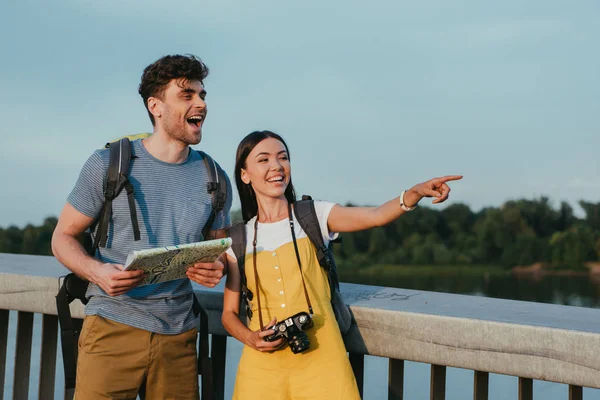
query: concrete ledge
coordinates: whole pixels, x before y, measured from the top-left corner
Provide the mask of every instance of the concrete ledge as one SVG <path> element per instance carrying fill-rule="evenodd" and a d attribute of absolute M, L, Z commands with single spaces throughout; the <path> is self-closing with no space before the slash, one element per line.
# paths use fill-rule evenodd
<path fill-rule="evenodd" d="M 0 253 L 0 308 L 28 312 L 56 315 L 56 301 L 55 297 L 59 288 L 60 277 L 70 272 L 53 257 L 43 256 L 19 255 Z M 83 305 L 78 301 L 73 301 L 70 306 L 72 316 L 83 319 Z"/>
<path fill-rule="evenodd" d="M 600 388 L 600 334 L 583 332 L 451 317 L 435 316 L 405 312 L 394 312 L 354 307 L 353 311 L 357 322 L 357 329 L 346 339 L 348 350 L 373 355 L 510 375 L 590 387 Z"/>
<path fill-rule="evenodd" d="M 439 293 L 347 284 L 342 284 L 342 291 L 355 316 L 356 324 L 345 339 L 349 351 L 359 353 L 517 376 L 596 388 L 600 388 L 600 310 L 586 308 L 544 304 Z M 58 278 L 69 272 L 51 257 L 0 254 L 0 308 L 50 314 L 56 314 L 54 297 L 58 289 Z M 220 321 L 222 306 L 222 284 L 220 290 L 197 290 L 196 294 L 209 316 L 210 333 L 226 335 Z M 73 316 L 83 316 L 82 306 L 78 304 L 72 307 Z"/>

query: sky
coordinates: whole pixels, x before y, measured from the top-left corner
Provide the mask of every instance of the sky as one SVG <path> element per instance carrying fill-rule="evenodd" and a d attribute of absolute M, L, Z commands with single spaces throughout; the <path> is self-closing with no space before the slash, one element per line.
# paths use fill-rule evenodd
<path fill-rule="evenodd" d="M 579 213 L 578 201 L 600 202 L 600 77 L 600 54 L 597 43 L 600 36 L 600 4 L 597 0 L 559 1 L 550 0 L 456 1 L 435 0 L 420 2 L 393 0 L 268 1 L 46 0 L 5 1 L 0 7 L 0 136 L 0 227 L 42 224 L 44 218 L 59 214 L 86 158 L 106 142 L 126 134 L 151 131 L 152 127 L 137 91 L 142 69 L 164 55 L 190 53 L 199 56 L 212 70 L 206 81 L 208 114 L 199 148 L 211 154 L 232 177 L 235 151 L 240 140 L 250 131 L 268 129 L 283 135 L 290 148 L 294 184 L 298 193 L 341 203 L 377 205 L 399 195 L 401 191 L 432 177 L 462 173 L 463 180 L 452 184 L 451 199 L 443 206 L 460 201 L 476 211 L 486 206 L 498 207 L 510 199 L 549 197 L 555 206 L 566 200 Z"/>

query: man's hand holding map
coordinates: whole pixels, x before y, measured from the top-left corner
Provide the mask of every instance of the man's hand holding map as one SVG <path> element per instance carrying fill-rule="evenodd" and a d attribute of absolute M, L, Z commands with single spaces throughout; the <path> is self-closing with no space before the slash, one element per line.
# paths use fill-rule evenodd
<path fill-rule="evenodd" d="M 213 262 L 224 252 L 231 246 L 231 238 L 218 239 L 199 242 L 175 246 L 170 246 L 130 252 L 124 265 L 124 270 L 144 270 L 145 276 L 140 285 L 144 285 L 164 282 L 176 279 L 186 278 L 186 271 L 192 264 L 204 262 Z"/>

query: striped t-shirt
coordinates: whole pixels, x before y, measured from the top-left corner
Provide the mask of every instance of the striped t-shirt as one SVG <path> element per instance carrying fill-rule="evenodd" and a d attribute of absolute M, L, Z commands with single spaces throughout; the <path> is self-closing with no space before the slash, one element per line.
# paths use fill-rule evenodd
<path fill-rule="evenodd" d="M 187 160 L 179 164 L 166 163 L 152 156 L 145 148 L 141 140 L 134 140 L 132 144 L 132 159 L 128 178 L 134 188 L 136 208 L 140 231 L 141 240 L 134 242 L 133 231 L 126 190 L 113 200 L 113 214 L 108 233 L 107 247 L 99 249 L 98 258 L 104 262 L 123 264 L 130 251 L 202 241 L 202 230 L 212 210 L 211 197 L 207 192 L 208 174 L 204 161 L 198 152 L 191 150 Z M 87 294 L 90 299 L 85 309 L 85 315 L 96 315 L 141 329 L 163 334 L 178 334 L 194 328 L 196 322 L 192 310 L 192 288 L 189 279 L 180 279 L 163 283 L 141 286 L 115 297 L 108 296 L 100 287 L 90 283 Z M 109 149 L 101 149 L 92 154 L 83 167 L 76 185 L 67 200 L 78 211 L 94 219 L 99 216 L 104 200 L 104 185 L 109 162 Z M 227 198 L 225 208 L 218 213 L 212 226 L 214 230 L 222 229 L 230 225 L 229 213 L 232 201 L 231 183 L 227 177 Z"/>

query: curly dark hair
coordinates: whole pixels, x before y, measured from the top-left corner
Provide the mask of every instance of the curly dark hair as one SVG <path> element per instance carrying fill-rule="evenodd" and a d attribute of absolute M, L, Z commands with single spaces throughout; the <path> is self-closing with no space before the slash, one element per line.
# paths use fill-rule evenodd
<path fill-rule="evenodd" d="M 257 144 L 268 138 L 273 138 L 280 141 L 284 146 L 290 158 L 288 146 L 281 136 L 271 131 L 266 130 L 262 131 L 255 131 L 247 135 L 239 144 L 236 152 L 235 171 L 235 179 L 241 203 L 243 222 L 247 222 L 253 217 L 257 215 L 258 210 L 258 206 L 254 190 L 250 184 L 245 184 L 241 178 L 241 170 L 246 167 L 246 161 L 248 156 Z M 285 190 L 284 194 L 289 203 L 294 203 L 296 200 L 296 193 L 290 176 L 289 184 Z"/>
<path fill-rule="evenodd" d="M 138 91 L 144 102 L 153 126 L 156 124 L 153 116 L 149 111 L 147 102 L 149 97 L 155 97 L 162 98 L 165 89 L 171 80 L 176 79 L 185 79 L 189 81 L 197 80 L 201 82 L 208 76 L 209 70 L 207 66 L 197 57 L 190 54 L 184 55 L 168 55 L 159 59 L 144 69 Z"/>

